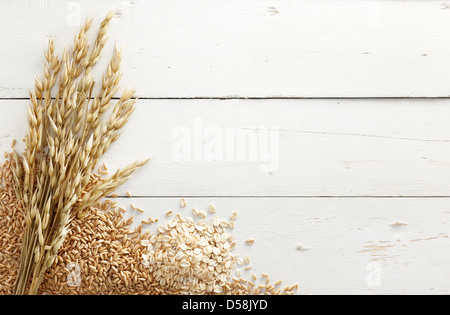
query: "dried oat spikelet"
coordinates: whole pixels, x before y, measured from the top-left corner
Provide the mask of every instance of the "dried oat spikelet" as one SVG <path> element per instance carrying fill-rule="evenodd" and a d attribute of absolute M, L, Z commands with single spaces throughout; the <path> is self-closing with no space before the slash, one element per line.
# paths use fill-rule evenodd
<path fill-rule="evenodd" d="M 131 176 L 136 170 L 144 165 L 150 161 L 149 159 L 142 161 L 138 161 L 128 165 L 122 169 L 117 170 L 111 177 L 93 187 L 93 189 L 91 190 L 82 197 L 81 205 L 77 207 L 76 211 L 81 211 L 92 206 L 97 203 L 99 199 L 109 195 L 125 182 L 129 180 Z"/>
<path fill-rule="evenodd" d="M 118 101 L 113 101 L 113 96 L 117 93 L 122 75 L 120 71 L 121 51 L 117 46 L 102 79 L 101 91 L 98 96 L 93 95 L 95 82 L 92 77 L 92 70 L 99 60 L 107 39 L 106 35 L 108 26 L 114 14 L 111 10 L 101 24 L 94 45 L 89 47 L 87 34 L 93 22 L 89 17 L 74 39 L 74 44 L 72 48 L 63 52 L 62 57 L 56 57 L 53 40 L 49 41 L 48 48 L 45 54 L 44 75 L 42 79 L 36 76 L 34 91 L 30 92 L 30 104 L 28 108 L 28 130 L 25 140 L 25 151 L 22 157 L 14 150 L 12 156 L 14 163 L 14 174 L 16 185 L 16 195 L 23 200 L 25 212 L 25 231 L 22 246 L 21 260 L 14 290 L 14 294 L 37 294 L 45 270 L 52 265 L 68 231 L 68 225 L 77 214 L 98 203 L 100 198 L 105 197 L 130 178 L 134 171 L 145 164 L 148 160 L 133 163 L 117 171 L 108 179 L 91 184 L 92 174 L 101 157 L 118 138 L 122 129 L 129 120 L 136 102 L 135 90 L 125 90 Z M 52 98 L 52 88 L 57 90 Z M 106 116 L 110 107 L 113 111 Z"/>

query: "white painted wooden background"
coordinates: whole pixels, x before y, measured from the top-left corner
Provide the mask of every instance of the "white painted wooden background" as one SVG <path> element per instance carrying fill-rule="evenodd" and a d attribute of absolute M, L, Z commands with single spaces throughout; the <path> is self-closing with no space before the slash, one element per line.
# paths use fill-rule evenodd
<path fill-rule="evenodd" d="M 27 90 L 33 87 L 33 76 L 42 72 L 42 53 L 48 37 L 55 37 L 58 50 L 71 42 L 80 22 L 90 13 L 99 21 L 111 7 L 118 10 L 110 31 L 110 40 L 97 73 L 101 73 L 116 41 L 123 49 L 124 85 L 135 86 L 141 99 L 136 112 L 121 138 L 104 158 L 111 169 L 138 158 L 152 156 L 154 160 L 118 191 L 122 197 L 128 189 L 136 196 L 131 200 L 123 197 L 118 201 L 126 206 L 132 201 L 147 210 L 143 216 L 161 216 L 168 208 L 188 214 L 193 205 L 205 209 L 210 201 L 217 205 L 219 214 L 227 217 L 232 210 L 238 210 L 240 214 L 234 234 L 238 242 L 237 252 L 250 255 L 255 273 L 268 272 L 272 278 L 299 284 L 298 294 L 448 294 L 450 289 L 450 191 L 450 2 L 429 0 L 417 1 L 250 0 L 68 1 L 0 1 L 0 150 L 7 150 L 13 138 L 22 139 L 26 129 Z M 258 155 L 253 162 L 247 154 L 242 161 L 226 159 L 225 133 L 232 127 L 260 139 L 274 135 L 273 158 L 278 161 L 277 166 L 266 170 Z M 173 151 L 180 142 L 180 131 L 191 132 L 191 160 L 181 160 Z M 223 161 L 207 161 L 210 144 L 224 145 Z M 203 145 L 206 154 L 195 157 L 196 145 Z M 181 196 L 188 200 L 188 209 L 178 208 Z M 248 236 L 257 239 L 252 247 L 243 244 Z M 393 227 L 389 224 L 396 220 L 407 222 L 406 226 Z M 205 138 L 195 142 L 198 130 L 205 133 Z M 298 242 L 308 246 L 307 250 L 296 250 Z M 247 151 L 255 142 L 249 142 L 244 147 Z"/>

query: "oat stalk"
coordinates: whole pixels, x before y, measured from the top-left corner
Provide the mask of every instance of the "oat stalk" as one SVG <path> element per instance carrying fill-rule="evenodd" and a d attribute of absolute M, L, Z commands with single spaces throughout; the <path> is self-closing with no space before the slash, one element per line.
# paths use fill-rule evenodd
<path fill-rule="evenodd" d="M 25 137 L 25 152 L 21 155 L 14 150 L 13 155 L 15 163 L 14 175 L 16 186 L 16 194 L 24 203 L 26 224 L 22 246 L 19 270 L 13 294 L 37 294 L 45 271 L 52 265 L 68 231 L 68 227 L 72 218 L 96 203 L 126 181 L 136 169 L 144 165 L 149 160 L 132 163 L 104 181 L 88 187 L 94 169 L 102 156 L 118 138 L 121 130 L 128 121 L 135 108 L 134 90 L 126 90 L 113 105 L 113 96 L 117 93 L 122 75 L 120 71 L 121 50 L 116 47 L 112 58 L 102 79 L 102 85 L 98 96 L 93 95 L 94 83 L 91 71 L 98 61 L 105 44 L 107 28 L 115 13 L 109 12 L 101 24 L 94 45 L 90 48 L 87 35 L 93 21 L 90 17 L 75 37 L 73 47 L 69 50 L 65 50 L 61 57 L 56 56 L 53 39 L 49 41 L 45 56 L 44 75 L 42 79 L 35 76 L 35 88 L 30 94 L 30 103 L 28 107 L 28 131 Z"/>

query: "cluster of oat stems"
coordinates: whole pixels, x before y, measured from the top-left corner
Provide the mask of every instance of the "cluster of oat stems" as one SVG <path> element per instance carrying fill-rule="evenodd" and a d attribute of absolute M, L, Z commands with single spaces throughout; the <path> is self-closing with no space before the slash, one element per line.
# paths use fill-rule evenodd
<path fill-rule="evenodd" d="M 37 294 L 45 272 L 53 263 L 68 231 L 69 224 L 74 215 L 83 215 L 103 197 L 107 196 L 128 179 L 134 171 L 149 160 L 136 162 L 116 171 L 111 177 L 92 185 L 93 172 L 101 157 L 118 138 L 122 127 L 126 124 L 134 110 L 135 103 L 134 90 L 125 90 L 118 100 L 112 99 L 119 89 L 121 52 L 117 47 L 103 77 L 99 94 L 93 95 L 94 83 L 91 72 L 99 59 L 105 44 L 107 28 L 115 13 L 110 11 L 100 25 L 94 45 L 89 47 L 87 35 L 93 21 L 90 17 L 75 37 L 73 48 L 65 50 L 60 58 L 55 53 L 54 42 L 50 39 L 46 53 L 43 79 L 35 78 L 35 89 L 30 94 L 30 104 L 28 108 L 28 130 L 25 140 L 25 151 L 21 156 L 14 149 L 16 193 L 26 209 L 25 220 L 26 225 L 22 244 L 20 265 L 13 294 Z"/>

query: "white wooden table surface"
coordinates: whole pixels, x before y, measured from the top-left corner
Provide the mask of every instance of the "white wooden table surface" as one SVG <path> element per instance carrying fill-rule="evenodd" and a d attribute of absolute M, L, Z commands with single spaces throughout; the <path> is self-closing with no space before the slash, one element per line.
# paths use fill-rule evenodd
<path fill-rule="evenodd" d="M 27 90 L 33 88 L 33 76 L 42 72 L 43 51 L 48 37 L 54 37 L 58 51 L 70 43 L 88 13 L 95 17 L 96 26 L 110 8 L 118 9 L 110 30 L 110 39 L 96 73 L 102 72 L 115 42 L 123 47 L 124 85 L 136 86 L 140 99 L 137 110 L 122 136 L 104 158 L 111 169 L 138 158 L 153 156 L 154 160 L 118 191 L 123 198 L 128 189 L 136 196 L 132 199 L 119 198 L 119 202 L 127 207 L 131 200 L 146 210 L 145 216 L 162 216 L 168 208 L 188 214 L 193 205 L 203 209 L 212 201 L 218 206 L 218 214 L 227 217 L 233 209 L 240 213 L 233 233 L 238 242 L 237 253 L 250 255 L 254 273 L 268 272 L 272 278 L 299 284 L 298 294 L 450 294 L 450 106 L 450 5 L 442 1 L 286 0 L 218 0 L 26 1 L 0 0 L 0 150 L 7 151 L 13 138 L 22 139 L 26 129 Z M 180 209 L 178 200 L 183 197 L 188 200 L 188 209 Z M 243 244 L 247 237 L 256 238 L 252 247 Z M 396 220 L 408 223 L 404 226 L 390 226 Z M 307 246 L 308 250 L 296 250 L 298 242 Z M 239 134 L 233 143 L 233 131 Z"/>

